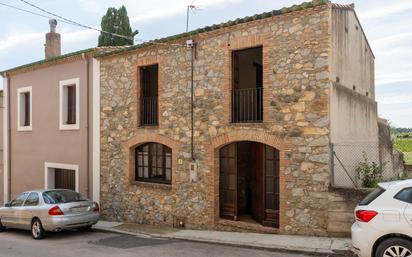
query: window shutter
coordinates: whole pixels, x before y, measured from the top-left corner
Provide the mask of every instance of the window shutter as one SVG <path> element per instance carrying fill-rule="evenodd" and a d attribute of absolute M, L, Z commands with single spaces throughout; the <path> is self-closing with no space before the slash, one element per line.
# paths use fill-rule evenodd
<path fill-rule="evenodd" d="M 76 124 L 76 90 L 75 86 L 68 86 L 67 89 L 67 124 Z"/>
<path fill-rule="evenodd" d="M 30 94 L 29 92 L 25 92 L 24 95 L 24 126 L 30 126 Z"/>

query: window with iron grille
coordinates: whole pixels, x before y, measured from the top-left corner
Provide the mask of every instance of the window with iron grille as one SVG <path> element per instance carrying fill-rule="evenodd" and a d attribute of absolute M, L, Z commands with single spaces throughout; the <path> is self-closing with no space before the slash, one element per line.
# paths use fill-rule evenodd
<path fill-rule="evenodd" d="M 154 126 L 158 125 L 158 64 L 148 66 L 140 67 L 140 83 L 141 87 L 140 98 L 140 126 Z"/>
<path fill-rule="evenodd" d="M 145 181 L 158 183 L 171 184 L 172 168 L 172 150 L 168 147 L 162 144 L 150 142 L 137 147 L 135 150 L 135 181 Z"/>
<path fill-rule="evenodd" d="M 243 49 L 232 52 L 232 81 L 233 85 L 232 92 L 232 123 L 258 123 L 263 121 L 263 60 L 262 47 L 257 47 L 255 48 Z"/>

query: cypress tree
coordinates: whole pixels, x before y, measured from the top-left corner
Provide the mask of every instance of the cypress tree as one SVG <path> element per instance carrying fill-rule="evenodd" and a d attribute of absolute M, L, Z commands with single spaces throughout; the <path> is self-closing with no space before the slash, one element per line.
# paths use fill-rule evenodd
<path fill-rule="evenodd" d="M 111 7 L 107 10 L 106 14 L 102 17 L 101 24 L 101 30 L 125 36 L 130 37 L 130 39 L 120 37 L 101 32 L 98 42 L 98 46 L 113 46 L 134 45 L 133 37 L 139 32 L 137 30 L 133 31 L 130 25 L 129 19 L 126 8 L 122 6 L 118 9 Z"/>

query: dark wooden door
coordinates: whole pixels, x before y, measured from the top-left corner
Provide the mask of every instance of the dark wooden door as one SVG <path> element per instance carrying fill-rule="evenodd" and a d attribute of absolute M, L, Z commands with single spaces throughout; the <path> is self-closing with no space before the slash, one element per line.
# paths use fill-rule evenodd
<path fill-rule="evenodd" d="M 263 185 L 264 163 L 264 154 L 265 148 L 263 144 L 257 143 L 252 143 L 251 152 L 251 156 L 252 164 L 251 168 L 252 186 L 252 208 L 251 212 L 254 219 L 260 223 L 262 222 L 264 216 L 263 213 Z"/>
<path fill-rule="evenodd" d="M 220 151 L 220 197 L 220 217 L 228 219 L 237 220 L 237 143 L 233 143 L 224 147 Z"/>
<path fill-rule="evenodd" d="M 269 146 L 265 146 L 265 161 L 264 184 L 264 204 L 263 219 L 262 224 L 266 226 L 279 227 L 279 151 L 274 148 Z"/>
<path fill-rule="evenodd" d="M 64 169 L 55 169 L 55 188 L 58 189 L 69 189 L 75 191 L 76 187 L 75 186 L 75 172 L 74 170 Z"/>

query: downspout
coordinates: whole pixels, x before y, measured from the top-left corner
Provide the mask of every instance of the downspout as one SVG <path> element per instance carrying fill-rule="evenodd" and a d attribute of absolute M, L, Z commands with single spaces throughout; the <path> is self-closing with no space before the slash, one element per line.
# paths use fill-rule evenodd
<path fill-rule="evenodd" d="M 90 192 L 90 123 L 89 118 L 90 104 L 89 93 L 90 87 L 89 89 L 90 84 L 89 59 L 85 56 L 84 52 L 82 55 L 82 59 L 85 60 L 86 64 L 86 118 L 87 122 L 86 139 L 87 140 L 86 147 L 87 147 L 86 152 L 86 160 L 87 174 L 86 178 L 87 188 L 87 195 L 89 198 L 91 197 Z"/>
<path fill-rule="evenodd" d="M 194 61 L 196 58 L 196 43 L 192 40 L 188 40 L 186 44 L 187 44 L 187 47 L 191 48 L 191 158 L 193 162 L 196 160 L 194 153 Z"/>
<path fill-rule="evenodd" d="M 6 172 L 7 172 L 8 176 L 8 182 L 7 180 L 8 186 L 8 199 L 6 200 L 10 201 L 11 197 L 11 126 L 10 121 L 11 117 L 10 98 L 11 100 L 10 93 L 10 87 L 11 89 L 10 82 L 10 78 L 8 74 L 6 74 L 7 86 L 7 134 L 8 140 L 7 145 L 7 149 L 8 155 L 7 153 L 8 168 Z"/>

